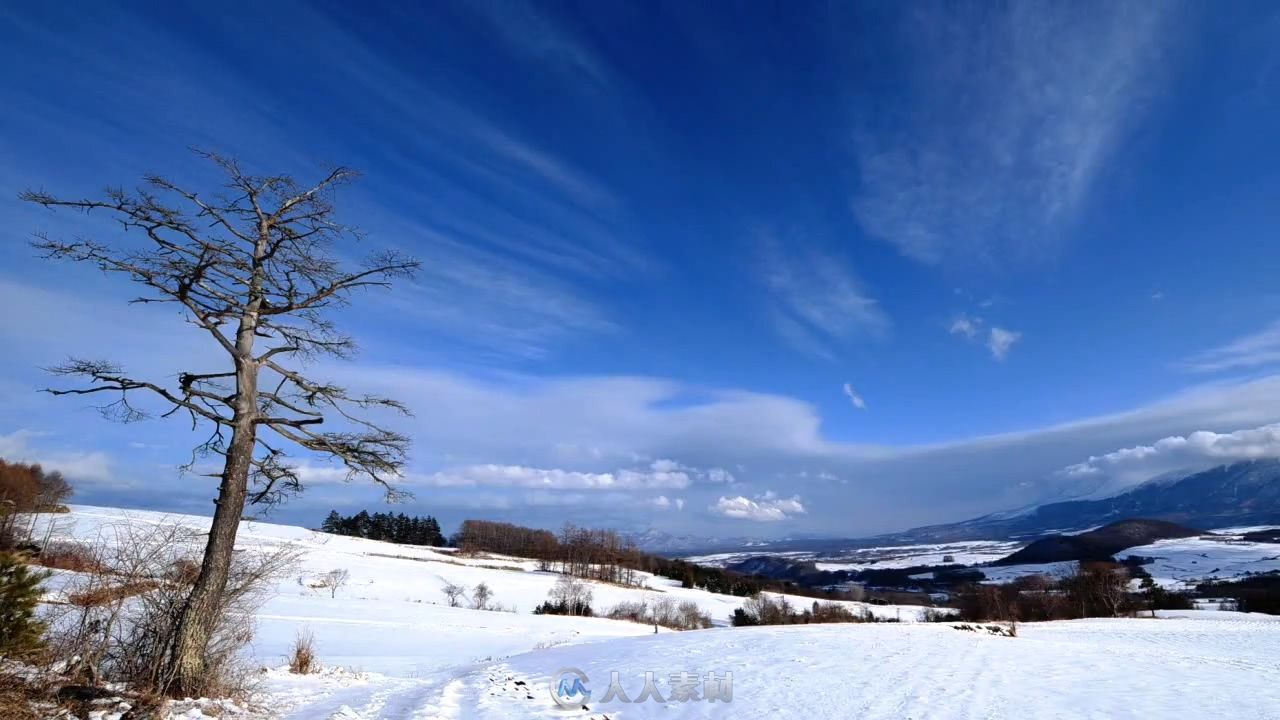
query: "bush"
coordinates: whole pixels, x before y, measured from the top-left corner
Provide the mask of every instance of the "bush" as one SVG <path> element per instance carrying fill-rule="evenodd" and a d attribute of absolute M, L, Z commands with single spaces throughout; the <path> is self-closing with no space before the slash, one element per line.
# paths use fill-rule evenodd
<path fill-rule="evenodd" d="M 10 553 L 0 553 L 0 658 L 28 658 L 39 652 L 44 646 L 43 634 L 46 626 L 37 619 L 37 609 L 42 595 L 41 584 L 48 574 L 34 572 L 15 555 Z"/>
<path fill-rule="evenodd" d="M 25 673 L 13 672 L 0 672 L 0 718 L 7 720 L 41 720 L 48 716 L 47 712 L 38 712 L 35 706 L 35 701 L 43 701 L 47 704 L 49 694 L 47 688 L 41 687 Z"/>
<path fill-rule="evenodd" d="M 859 613 L 839 603 L 814 601 L 811 608 L 801 611 L 795 610 L 786 597 L 773 598 L 763 593 L 758 593 L 747 598 L 741 608 L 736 609 L 731 619 L 733 626 L 776 625 L 822 623 L 860 623 L 881 622 L 866 607 Z"/>
<path fill-rule="evenodd" d="M 446 598 L 449 607 L 459 607 L 462 598 L 465 596 L 466 588 L 453 582 L 448 582 L 440 589 Z"/>
<path fill-rule="evenodd" d="M 562 574 L 557 579 L 555 584 L 548 594 L 548 599 L 534 610 L 535 614 L 550 614 L 584 616 L 591 616 L 593 612 L 591 606 L 593 594 L 588 584 L 579 579 L 569 575 Z"/>
<path fill-rule="evenodd" d="M 486 583 L 482 582 L 476 585 L 472 592 L 472 608 L 478 610 L 486 610 L 490 608 L 490 601 L 493 596 L 492 591 Z"/>
<path fill-rule="evenodd" d="M 314 635 L 310 630 L 301 630 L 296 636 L 289 659 L 289 671 L 295 674 L 305 675 L 310 674 L 317 669 Z"/>
<path fill-rule="evenodd" d="M 193 558 L 202 541 L 198 533 L 182 526 L 147 526 L 122 523 L 111 537 L 89 551 L 91 566 L 101 569 L 77 575 L 65 590 L 68 601 L 51 620 L 49 638 L 57 657 L 68 658 L 67 676 L 94 686 L 118 681 L 142 692 L 163 693 L 170 681 L 166 671 L 178 620 L 199 570 Z M 290 571 L 298 555 L 295 549 L 286 546 L 271 552 L 236 554 L 227 586 L 219 600 L 216 623 L 207 653 L 208 671 L 200 694 L 214 697 L 240 694 L 249 670 L 240 660 L 242 650 L 253 637 L 253 612 L 277 578 Z"/>
<path fill-rule="evenodd" d="M 75 572 L 99 572 L 104 569 L 91 549 L 81 544 L 66 542 L 50 543 L 35 559 L 35 562 L 44 567 Z"/>
<path fill-rule="evenodd" d="M 687 630 L 707 628 L 712 626 L 710 615 L 700 610 L 696 603 L 689 601 L 678 603 L 668 597 L 664 597 L 654 602 L 626 602 L 618 604 L 609 610 L 606 616 L 612 619 L 626 620 L 639 623 L 656 625 L 677 630 Z"/>
<path fill-rule="evenodd" d="M 589 617 L 593 616 L 593 611 L 590 605 L 585 605 L 580 603 L 571 605 L 566 603 L 547 600 L 534 608 L 533 613 L 539 615 L 556 615 Z"/>

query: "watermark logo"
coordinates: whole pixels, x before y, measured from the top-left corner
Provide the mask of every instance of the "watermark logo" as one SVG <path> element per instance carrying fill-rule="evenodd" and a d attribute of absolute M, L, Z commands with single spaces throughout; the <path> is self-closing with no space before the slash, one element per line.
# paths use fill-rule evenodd
<path fill-rule="evenodd" d="M 609 686 L 596 704 L 657 702 L 662 703 L 683 703 L 699 701 L 728 703 L 732 701 L 732 672 L 717 673 L 713 671 L 702 675 L 687 671 L 666 674 L 665 693 L 658 680 L 659 672 L 647 671 L 643 673 L 643 686 L 634 697 L 623 687 L 621 672 L 615 670 L 610 672 Z M 553 701 L 563 709 L 581 709 L 591 697 L 588 676 L 581 669 L 570 667 L 559 670 L 553 677 L 549 687 Z"/>
<path fill-rule="evenodd" d="M 550 686 L 553 701 L 562 708 L 578 708 L 590 700 L 591 692 L 587 686 L 588 682 L 587 675 L 579 669 L 570 667 L 562 669 L 556 673 Z"/>

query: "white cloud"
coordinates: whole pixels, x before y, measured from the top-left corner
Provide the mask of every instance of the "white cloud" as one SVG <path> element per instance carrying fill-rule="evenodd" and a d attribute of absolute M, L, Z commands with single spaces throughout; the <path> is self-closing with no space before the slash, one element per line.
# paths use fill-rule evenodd
<path fill-rule="evenodd" d="M 1002 361 L 1006 358 L 1013 345 L 1021 339 L 1023 333 L 996 326 L 990 326 L 986 332 L 987 339 L 984 344 L 995 360 Z M 971 341 L 976 340 L 982 332 L 986 321 L 981 317 L 967 315 L 962 313 L 954 318 L 948 327 L 948 332 L 952 335 L 959 336 Z"/>
<path fill-rule="evenodd" d="M 729 471 L 723 468 L 717 467 L 712 467 L 706 473 L 706 477 L 709 482 L 715 484 L 721 484 L 732 485 L 737 482 L 735 476 Z"/>
<path fill-rule="evenodd" d="M 998 361 L 1003 361 L 1006 357 L 1014 344 L 1021 339 L 1022 333 L 1013 331 L 998 327 L 992 327 L 990 330 L 987 346 L 993 358 Z"/>
<path fill-rule="evenodd" d="M 620 490 L 668 488 L 684 489 L 690 485 L 689 475 L 682 471 L 641 471 L 625 469 L 614 472 L 588 472 L 530 467 L 515 465 L 482 464 L 453 468 L 410 478 L 410 484 L 440 487 L 500 487 L 530 489 Z"/>
<path fill-rule="evenodd" d="M 972 318 L 966 315 L 961 314 L 952 321 L 949 327 L 949 332 L 953 335 L 962 335 L 971 339 L 975 337 L 983 320 L 978 317 Z"/>
<path fill-rule="evenodd" d="M 866 409 L 866 404 L 864 399 L 853 387 L 850 383 L 846 382 L 843 386 L 842 390 L 844 394 L 850 401 L 853 406 L 858 409 Z"/>
<path fill-rule="evenodd" d="M 683 509 L 685 502 L 683 498 L 669 498 L 663 494 L 651 500 L 651 505 L 660 510 L 669 510 L 674 508 L 677 512 Z"/>
<path fill-rule="evenodd" d="M 897 28 L 897 56 L 886 61 L 902 65 L 901 97 L 861 104 L 855 144 L 860 180 L 852 205 L 859 222 L 872 234 L 894 244 L 902 254 L 925 263 L 1031 261 L 1045 256 L 1087 197 L 1114 150 L 1159 88 L 1167 59 L 1165 49 L 1172 3 L 1116 2 L 1098 6 L 1075 3 L 943 4 L 917 7 Z"/>
<path fill-rule="evenodd" d="M 5 435 L 0 435 L 0 459 L 39 464 L 46 470 L 60 472 L 74 485 L 78 482 L 94 484 L 107 484 L 113 482 L 113 462 L 108 454 L 98 451 L 80 451 L 54 450 L 33 447 L 31 441 L 46 434 L 21 429 Z"/>
<path fill-rule="evenodd" d="M 861 281 L 840 257 L 826 254 L 799 242 L 788 242 L 786 252 L 782 251 L 776 238 L 766 233 L 762 243 L 762 273 L 771 301 L 770 316 L 779 335 L 797 350 L 830 359 L 834 357 L 833 351 L 857 338 L 880 336 L 891 324 L 877 301 L 866 291 Z"/>
<path fill-rule="evenodd" d="M 1209 350 L 1192 357 L 1184 363 L 1188 369 L 1198 372 L 1214 372 L 1237 369 L 1251 368 L 1280 363 L 1280 321 L 1275 321 L 1260 331 L 1244 336 L 1224 345 Z"/>
<path fill-rule="evenodd" d="M 797 514 L 804 514 L 806 511 L 798 495 L 790 498 L 779 498 L 772 490 L 752 498 L 741 496 L 729 497 L 721 496 L 715 504 L 709 507 L 710 511 L 730 518 L 750 520 L 760 522 L 773 522 L 788 519 Z"/>
<path fill-rule="evenodd" d="M 1267 425 L 1224 433 L 1205 431 L 1165 437 L 1149 445 L 1138 445 L 1091 457 L 1087 461 L 1068 466 L 1059 472 L 1062 477 L 1086 483 L 1085 487 L 1118 490 L 1175 470 L 1193 471 L 1235 461 L 1280 457 L 1280 424 Z"/>

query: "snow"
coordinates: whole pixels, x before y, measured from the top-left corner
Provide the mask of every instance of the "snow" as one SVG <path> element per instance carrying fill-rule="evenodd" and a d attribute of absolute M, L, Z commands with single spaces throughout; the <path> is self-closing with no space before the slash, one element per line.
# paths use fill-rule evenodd
<path fill-rule="evenodd" d="M 1015 541 L 970 541 L 964 542 L 886 546 L 853 549 L 837 553 L 819 553 L 810 551 L 762 552 L 730 552 L 688 557 L 684 559 L 698 564 L 721 567 L 752 557 L 764 555 L 802 561 L 814 561 L 818 570 L 854 572 L 869 569 L 898 569 L 918 566 L 951 564 L 970 565 L 993 561 L 1005 557 L 1023 547 L 1027 543 Z"/>
<path fill-rule="evenodd" d="M 1039 575 L 1045 576 L 1051 579 L 1057 579 L 1072 574 L 1076 569 L 1078 564 L 1074 561 L 1061 561 L 1057 562 L 999 566 L 986 566 L 978 568 L 983 574 L 985 578 L 982 582 L 993 584 L 1008 583 L 1023 577 Z"/>
<path fill-rule="evenodd" d="M 949 624 L 920 623 L 730 628 L 655 634 L 650 626 L 603 619 L 531 615 L 557 578 L 524 558 L 464 557 L 452 552 L 325 535 L 294 527 L 246 521 L 239 537 L 240 549 L 294 546 L 303 552 L 300 569 L 280 583 L 258 615 L 252 658 L 263 667 L 258 698 L 241 715 L 205 699 L 179 705 L 171 717 L 222 716 L 306 720 L 359 720 L 413 718 L 782 718 L 1099 718 L 1259 718 L 1280 716 L 1280 625 L 1275 618 L 1230 612 L 1163 612 L 1160 619 L 1089 620 L 1020 625 L 1016 639 L 960 630 Z M 43 516 L 41 529 L 56 539 L 111 539 L 118 530 L 176 522 L 203 530 L 209 518 L 76 506 L 66 515 Z M 672 673 L 732 675 L 732 703 L 598 703 L 613 670 L 632 699 L 641 691 L 643 672 L 653 671 L 661 694 L 670 695 Z M 668 579 L 645 575 L 643 589 L 594 583 L 594 607 L 663 596 L 694 601 L 722 624 L 743 599 L 680 588 Z M 562 710 L 552 701 L 550 682 L 566 666 L 583 670 L 595 695 L 589 710 Z M 471 587 L 482 581 L 494 589 L 494 600 L 520 612 L 495 612 L 446 607 L 440 588 L 448 581 Z M 324 672 L 296 677 L 280 667 L 297 631 L 313 631 Z M 333 569 L 348 569 L 351 581 L 334 596 L 307 587 L 307 580 Z M 872 607 L 879 615 L 914 618 L 918 608 Z"/>
<path fill-rule="evenodd" d="M 482 719 L 609 718 L 877 719 L 918 718 L 957 720 L 972 718 L 1268 718 L 1280 707 L 1280 669 L 1277 665 L 1280 624 L 1273 618 L 1239 614 L 1188 612 L 1156 619 L 1085 620 L 1021 625 L 1016 638 L 964 631 L 947 624 L 847 625 L 721 629 L 632 638 L 555 648 L 409 681 L 371 679 L 332 687 L 326 680 L 301 679 L 319 697 L 291 709 L 290 718 L 459 717 Z M 673 682 L 695 678 L 700 696 L 708 673 L 718 680 L 731 673 L 731 702 L 599 702 L 615 670 L 624 693 L 634 701 L 643 689 L 645 672 L 653 672 L 659 694 L 670 696 Z M 551 698 L 552 685 L 565 667 L 583 671 L 593 695 L 586 710 L 561 710 Z"/>
<path fill-rule="evenodd" d="M 1230 536 L 1202 536 L 1190 538 L 1163 540 L 1148 545 L 1131 548 L 1120 553 L 1118 557 L 1134 555 L 1155 558 L 1154 562 L 1142 566 L 1156 582 L 1165 587 L 1173 589 L 1191 588 L 1203 580 L 1229 580 L 1241 578 L 1249 574 L 1280 571 L 1280 544 L 1247 542 Z"/>

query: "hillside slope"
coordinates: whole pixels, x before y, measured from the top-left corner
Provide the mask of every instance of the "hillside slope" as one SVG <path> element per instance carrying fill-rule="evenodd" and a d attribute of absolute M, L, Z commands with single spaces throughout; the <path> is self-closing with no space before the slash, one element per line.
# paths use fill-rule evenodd
<path fill-rule="evenodd" d="M 1200 531 L 1166 521 L 1135 519 L 1121 521 L 1090 531 L 1074 535 L 1053 535 L 1037 540 L 993 564 L 997 566 L 1075 561 L 1089 561 L 1110 560 L 1118 553 L 1129 548 L 1150 544 L 1159 540 L 1192 537 L 1204 534 Z"/>
<path fill-rule="evenodd" d="M 282 581 L 258 615 L 254 659 L 266 666 L 252 712 L 230 716 L 269 720 L 418 720 L 590 718 L 767 718 L 771 720 L 929 718 L 941 720 L 1042 718 L 1266 717 L 1280 702 L 1280 623 L 1274 618 L 1233 613 L 1181 613 L 1177 619 L 1085 621 L 1021 625 L 1017 639 L 964 631 L 945 623 L 720 628 L 677 633 L 621 621 L 532 615 L 527 610 L 549 590 L 555 574 L 536 571 L 533 561 L 506 557 L 463 558 L 447 551 L 324 535 L 300 528 L 247 521 L 241 527 L 240 551 L 291 545 L 304 553 L 297 574 Z M 70 514 L 42 516 L 40 529 L 56 539 L 110 543 L 173 522 L 203 531 L 209 518 L 73 506 Z M 721 620 L 742 600 L 678 587 L 650 575 L 644 589 L 595 584 L 597 606 L 667 594 L 694 601 Z M 446 581 L 470 586 L 482 581 L 494 589 L 497 602 L 521 606 L 518 614 L 446 607 L 439 589 Z M 552 701 L 551 690 L 559 669 L 581 669 L 593 694 L 588 710 L 563 710 Z M 314 632 L 323 673 L 294 676 L 279 667 L 290 642 L 302 628 Z M 706 674 L 732 675 L 730 703 L 672 699 L 674 688 L 692 675 L 700 699 Z M 662 699 L 641 703 L 603 702 L 612 671 L 631 700 L 637 699 L 649 672 Z M 348 569 L 352 582 L 334 596 L 307 587 L 307 580 L 335 568 Z M 67 572 L 49 581 L 52 600 Z M 896 616 L 898 607 L 875 607 L 875 612 Z M 209 720 L 193 710 L 182 720 Z"/>

